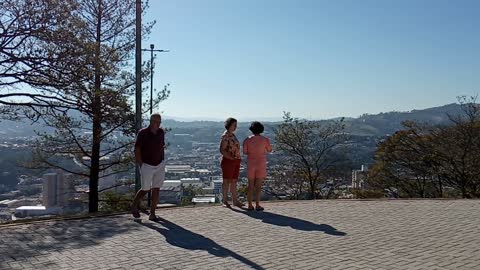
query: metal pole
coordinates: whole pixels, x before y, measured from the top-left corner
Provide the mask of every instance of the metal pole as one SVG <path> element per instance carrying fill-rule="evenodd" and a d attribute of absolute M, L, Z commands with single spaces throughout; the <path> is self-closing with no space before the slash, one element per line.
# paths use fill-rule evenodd
<path fill-rule="evenodd" d="M 141 36 L 142 24 L 141 20 L 142 8 L 142 4 L 141 0 L 136 0 L 136 46 L 135 57 L 136 61 L 135 63 L 136 77 L 135 75 L 136 80 L 135 103 L 136 103 L 135 118 L 135 128 L 137 135 L 143 124 L 142 117 L 142 89 L 141 67 L 142 63 L 141 52 Z M 138 167 L 136 164 L 135 169 L 135 187 L 136 193 L 141 187 L 140 176 L 140 172 Z"/>
<path fill-rule="evenodd" d="M 154 59 L 154 53 L 153 55 L 154 48 L 154 44 L 150 44 L 151 58 L 151 78 L 150 95 L 150 115 L 154 114 L 153 113 L 153 79 L 154 65 L 153 67 Z"/>
<path fill-rule="evenodd" d="M 141 44 L 138 44 L 138 39 L 137 42 L 137 51 L 135 52 L 138 52 L 138 48 L 140 48 L 140 54 L 142 50 L 143 51 L 150 51 L 151 53 L 151 70 L 150 68 L 151 73 L 150 84 L 151 82 L 150 89 L 150 115 L 154 114 L 153 113 L 153 84 L 154 64 L 153 66 L 154 60 L 154 51 L 157 52 L 168 52 L 168 50 L 154 50 L 154 44 L 150 44 L 150 50 L 146 49 L 141 49 Z M 151 205 L 151 192 L 150 190 L 147 194 L 147 206 L 150 207 Z M 140 183 L 140 176 L 139 172 L 137 172 L 138 168 L 136 165 L 136 176 L 138 177 L 138 181 L 136 177 L 136 182 Z M 138 190 L 137 187 L 137 183 L 136 186 L 137 192 L 140 188 L 140 184 L 138 184 Z M 141 88 L 141 81 L 140 83 L 140 90 Z M 141 63 L 141 57 L 140 59 L 140 65 Z M 140 126 L 139 130 L 142 127 Z M 138 0 L 137 0 L 137 4 L 138 4 Z M 138 86 L 138 82 L 137 80 L 137 84 Z M 140 93 L 140 97 L 141 99 L 141 95 Z M 139 72 L 138 69 L 137 72 Z"/>
<path fill-rule="evenodd" d="M 153 113 L 153 69 L 154 71 L 153 64 L 153 54 L 154 44 L 150 44 L 151 58 L 151 66 L 150 91 L 150 115 L 154 114 Z M 148 192 L 147 201 L 147 206 L 150 207 L 151 205 L 151 191 Z"/>

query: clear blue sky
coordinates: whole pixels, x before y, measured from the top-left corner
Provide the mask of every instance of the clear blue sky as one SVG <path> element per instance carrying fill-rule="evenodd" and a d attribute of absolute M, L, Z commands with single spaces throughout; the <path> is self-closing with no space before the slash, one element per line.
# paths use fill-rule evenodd
<path fill-rule="evenodd" d="M 171 97 L 160 106 L 164 114 L 180 117 L 217 118 L 232 116 L 242 119 L 281 117 L 283 111 L 290 111 L 295 116 L 316 119 L 344 116 L 358 116 L 364 113 L 376 113 L 395 110 L 401 111 L 431 107 L 455 102 L 458 95 L 473 95 L 480 92 L 480 1 L 476 0 L 328 0 L 238 0 L 150 0 L 150 7 L 144 19 L 157 21 L 152 34 L 144 43 L 144 48 L 153 42 L 157 48 L 170 49 L 171 53 L 158 55 L 154 81 L 157 89 L 166 83 L 171 83 Z"/>

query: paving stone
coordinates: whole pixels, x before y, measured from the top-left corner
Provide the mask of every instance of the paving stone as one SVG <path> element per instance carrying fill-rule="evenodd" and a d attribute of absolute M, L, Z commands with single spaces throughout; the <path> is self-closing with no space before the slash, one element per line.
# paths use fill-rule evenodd
<path fill-rule="evenodd" d="M 219 207 L 177 208 L 157 211 L 163 219 L 159 222 L 151 222 L 144 216 L 141 222 L 134 222 L 130 216 L 124 215 L 68 221 L 56 221 L 0 227 L 0 269 L 232 269 L 428 269 L 480 269 L 480 200 L 437 200 L 353 201 L 332 200 L 328 201 L 296 201 L 272 203 L 265 203 L 266 212 L 246 212 L 237 209 L 231 210 Z"/>

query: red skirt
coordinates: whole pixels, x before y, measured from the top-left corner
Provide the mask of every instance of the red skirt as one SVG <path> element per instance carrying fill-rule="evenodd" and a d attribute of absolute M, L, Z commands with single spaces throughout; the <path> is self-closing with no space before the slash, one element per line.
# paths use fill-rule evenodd
<path fill-rule="evenodd" d="M 242 160 L 238 159 L 233 160 L 223 157 L 221 163 L 222 172 L 224 180 L 225 179 L 235 179 L 235 180 L 239 178 L 240 167 L 241 161 Z"/>

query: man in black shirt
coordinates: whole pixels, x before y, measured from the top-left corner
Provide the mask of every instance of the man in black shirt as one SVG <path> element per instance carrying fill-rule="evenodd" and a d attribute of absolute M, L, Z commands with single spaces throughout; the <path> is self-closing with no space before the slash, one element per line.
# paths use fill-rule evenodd
<path fill-rule="evenodd" d="M 132 204 L 132 215 L 136 218 L 140 218 L 139 207 L 140 202 L 145 195 L 151 190 L 152 194 L 151 212 L 149 218 L 151 220 L 156 220 L 158 219 L 155 214 L 155 210 L 159 200 L 159 194 L 160 188 L 165 179 L 165 155 L 164 151 L 165 145 L 165 131 L 160 126 L 161 122 L 161 118 L 160 114 L 153 114 L 150 119 L 150 125 L 146 128 L 140 130 L 137 136 L 135 147 L 135 157 L 137 165 L 140 167 L 141 181 L 141 190 L 138 191 Z"/>

